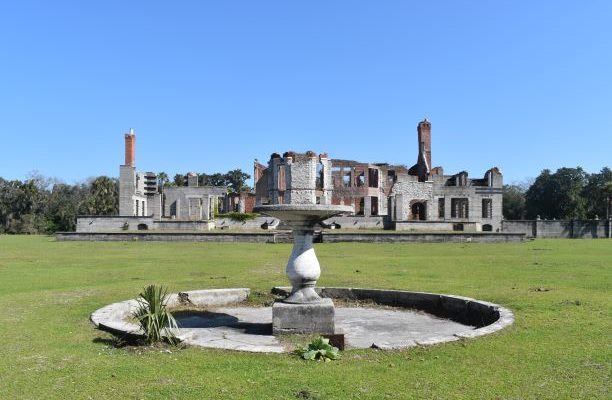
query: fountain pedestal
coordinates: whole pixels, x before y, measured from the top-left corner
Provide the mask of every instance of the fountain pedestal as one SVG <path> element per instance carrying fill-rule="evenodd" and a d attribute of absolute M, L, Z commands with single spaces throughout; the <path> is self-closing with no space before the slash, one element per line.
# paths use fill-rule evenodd
<path fill-rule="evenodd" d="M 313 333 L 330 334 L 334 333 L 334 306 L 332 300 L 322 298 L 313 290 L 321 272 L 319 263 L 313 247 L 313 240 L 314 228 L 319 222 L 338 214 L 353 212 L 353 207 L 348 206 L 330 205 L 288 204 L 284 205 L 272 205 L 256 207 L 254 211 L 280 219 L 292 228 L 294 239 L 294 245 L 286 269 L 287 275 L 292 285 L 291 293 L 286 299 L 273 303 L 273 334 L 298 333 Z"/>
<path fill-rule="evenodd" d="M 334 320 L 335 314 L 335 310 L 333 301 L 327 298 L 315 303 L 293 304 L 280 301 L 274 303 L 272 309 L 272 315 L 273 335 L 286 334 L 307 334 L 311 333 L 330 334 L 335 333 L 335 324 Z"/>

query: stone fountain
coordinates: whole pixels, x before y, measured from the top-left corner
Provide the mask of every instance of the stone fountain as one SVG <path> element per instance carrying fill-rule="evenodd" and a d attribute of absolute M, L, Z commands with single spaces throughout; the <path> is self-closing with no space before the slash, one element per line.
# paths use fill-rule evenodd
<path fill-rule="evenodd" d="M 335 330 L 334 321 L 334 308 L 333 301 L 328 298 L 321 298 L 314 289 L 316 282 L 320 276 L 321 271 L 319 263 L 313 247 L 313 236 L 315 227 L 322 221 L 336 215 L 353 212 L 353 207 L 339 205 L 293 204 L 258 206 L 254 211 L 279 219 L 292 228 L 294 239 L 293 249 L 286 267 L 287 276 L 292 285 L 292 290 L 289 296 L 283 300 L 275 302 L 272 309 L 273 319 L 273 334 L 296 333 L 312 333 L 333 334 Z"/>

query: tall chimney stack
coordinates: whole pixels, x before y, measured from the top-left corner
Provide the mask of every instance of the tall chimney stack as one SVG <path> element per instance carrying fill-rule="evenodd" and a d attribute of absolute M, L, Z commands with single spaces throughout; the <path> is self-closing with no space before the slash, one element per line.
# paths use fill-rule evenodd
<path fill-rule="evenodd" d="M 426 160 L 429 168 L 432 169 L 431 158 L 431 124 L 426 118 L 419 123 L 417 128 L 419 145 L 419 151 L 423 151 Z"/>
<path fill-rule="evenodd" d="M 134 131 L 134 129 L 130 129 L 129 133 L 125 133 L 125 165 L 135 167 L 135 145 L 136 137 Z"/>

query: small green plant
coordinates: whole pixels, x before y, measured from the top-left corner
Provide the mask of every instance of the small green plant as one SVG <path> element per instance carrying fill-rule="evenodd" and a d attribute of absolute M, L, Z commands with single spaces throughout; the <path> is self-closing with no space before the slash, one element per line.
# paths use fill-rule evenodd
<path fill-rule="evenodd" d="M 178 341 L 172 330 L 178 327 L 175 319 L 171 313 L 167 310 L 167 302 L 168 294 L 166 289 L 162 286 L 150 285 L 144 288 L 137 300 L 139 305 L 133 315 L 140 325 L 145 335 L 144 341 L 148 344 L 157 342 L 166 341 L 173 345 L 178 343 Z"/>
<path fill-rule="evenodd" d="M 297 351 L 297 352 L 303 359 L 308 360 L 313 360 L 329 362 L 329 361 L 339 359 L 339 349 L 329 344 L 329 339 L 321 337 L 315 339 L 311 342 L 305 347 Z"/>
<path fill-rule="evenodd" d="M 229 212 L 227 212 L 229 213 L 222 213 L 217 215 L 216 218 L 227 218 L 233 221 L 241 222 L 245 222 L 245 221 L 254 219 L 259 215 L 255 213 L 252 213 Z"/>

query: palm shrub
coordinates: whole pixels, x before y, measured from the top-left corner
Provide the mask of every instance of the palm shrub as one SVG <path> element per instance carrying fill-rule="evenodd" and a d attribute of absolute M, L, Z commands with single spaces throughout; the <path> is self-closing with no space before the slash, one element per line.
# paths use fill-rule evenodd
<path fill-rule="evenodd" d="M 335 360 L 339 358 L 339 349 L 329 344 L 329 339 L 327 338 L 320 337 L 315 339 L 305 347 L 299 350 L 298 349 L 298 353 L 303 359 L 308 360 L 327 361 Z"/>
<path fill-rule="evenodd" d="M 144 333 L 146 343 L 149 344 L 156 342 L 160 342 L 165 340 L 172 344 L 176 344 L 178 341 L 172 330 L 178 327 L 175 319 L 171 313 L 167 310 L 167 302 L 168 294 L 166 289 L 162 286 L 150 285 L 144 288 L 137 300 L 138 304 L 137 308 L 132 315 L 138 322 Z"/>

